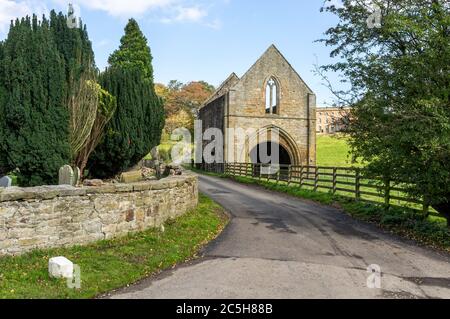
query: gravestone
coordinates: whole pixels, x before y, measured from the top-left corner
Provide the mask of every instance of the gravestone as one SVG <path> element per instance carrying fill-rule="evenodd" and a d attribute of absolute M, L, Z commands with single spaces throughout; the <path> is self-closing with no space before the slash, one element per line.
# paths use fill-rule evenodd
<path fill-rule="evenodd" d="M 0 178 L 0 187 L 11 187 L 12 183 L 12 179 L 8 176 L 3 176 L 5 177 Z"/>
<path fill-rule="evenodd" d="M 62 166 L 59 171 L 59 185 L 69 185 L 73 186 L 74 182 L 74 172 L 71 166 L 67 165 L 63 166 Z"/>
<path fill-rule="evenodd" d="M 159 161 L 160 157 L 159 151 L 158 147 L 154 147 L 151 151 L 151 154 L 150 152 L 153 161 Z"/>
<path fill-rule="evenodd" d="M 79 168 L 77 167 L 76 166 L 73 170 L 74 174 L 73 182 L 72 186 L 77 186 L 79 183 L 81 179 L 81 172 Z"/>
<path fill-rule="evenodd" d="M 120 179 L 121 183 L 132 183 L 139 182 L 143 180 L 142 173 L 140 170 L 139 171 L 135 171 L 122 173 Z"/>

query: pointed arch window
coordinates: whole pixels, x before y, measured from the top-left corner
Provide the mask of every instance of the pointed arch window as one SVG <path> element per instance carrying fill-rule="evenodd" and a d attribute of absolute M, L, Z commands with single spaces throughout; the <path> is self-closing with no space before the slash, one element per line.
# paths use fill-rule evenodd
<path fill-rule="evenodd" d="M 267 82 L 266 87 L 266 104 L 265 106 L 266 114 L 278 114 L 279 106 L 279 88 L 278 83 L 275 78 L 271 77 Z"/>

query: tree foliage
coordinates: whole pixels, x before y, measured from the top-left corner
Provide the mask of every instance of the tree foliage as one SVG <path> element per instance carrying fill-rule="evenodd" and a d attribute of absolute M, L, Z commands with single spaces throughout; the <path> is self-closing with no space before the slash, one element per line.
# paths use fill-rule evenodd
<path fill-rule="evenodd" d="M 125 34 L 121 39 L 119 49 L 114 52 L 109 58 L 108 63 L 112 66 L 120 67 L 126 69 L 130 69 L 139 68 L 144 74 L 144 78 L 152 82 L 153 82 L 153 72 L 151 51 L 147 43 L 147 40 L 140 29 L 138 24 L 134 19 L 130 19 L 125 28 Z"/>
<path fill-rule="evenodd" d="M 6 170 L 19 169 L 18 182 L 23 185 L 37 185 L 54 183 L 60 166 L 68 162 L 70 156 L 68 144 L 68 123 L 69 117 L 67 109 L 64 104 L 67 90 L 64 69 L 64 62 L 57 49 L 49 22 L 45 17 L 39 22 L 37 16 L 17 20 L 11 24 L 9 35 L 3 45 L 2 54 L 0 81 L 2 100 L 1 107 L 2 121 L 2 130 L 1 151 L 8 158 L 0 160 L 2 166 L 7 165 Z"/>
<path fill-rule="evenodd" d="M 102 129 L 110 118 L 115 108 L 115 100 L 96 83 L 98 72 L 95 65 L 93 49 L 85 27 L 80 23 L 76 28 L 68 28 L 67 18 L 64 14 L 51 11 L 49 21 L 44 16 L 41 21 L 35 16 L 16 20 L 11 26 L 7 39 L 0 47 L 0 115 L 0 174 L 5 174 L 12 170 L 18 170 L 19 184 L 26 186 L 56 183 L 59 167 L 65 164 L 84 165 L 102 135 Z M 109 103 L 101 100 L 106 99 Z"/>
<path fill-rule="evenodd" d="M 204 81 L 192 82 L 185 84 L 175 80 L 171 80 L 168 85 L 158 84 L 155 86 L 157 94 L 163 99 L 165 111 L 167 116 L 165 130 L 169 134 L 178 128 L 186 128 L 192 131 L 194 126 L 194 120 L 200 108 L 203 104 L 210 96 L 214 92 L 215 88 L 211 85 Z"/>
<path fill-rule="evenodd" d="M 332 5 L 323 9 L 338 16 L 340 21 L 337 25 L 326 32 L 325 44 L 334 48 L 330 56 L 341 59 L 336 63 L 322 67 L 322 71 L 332 71 L 339 72 L 350 87 L 350 90 L 336 92 L 341 102 L 353 106 L 352 121 L 350 128 L 351 143 L 354 154 L 369 162 L 368 171 L 372 174 L 410 185 L 409 192 L 411 196 L 422 197 L 443 214 L 449 216 L 450 208 L 450 3 L 445 0 L 407 0 L 367 1 L 345 0 L 342 7 Z M 381 9 L 381 28 L 369 28 L 367 18 L 374 13 L 374 4 Z"/>
<path fill-rule="evenodd" d="M 106 135 L 93 154 L 88 164 L 91 175 L 99 178 L 111 177 L 135 165 L 150 152 L 152 148 L 159 144 L 164 123 L 164 111 L 161 99 L 156 95 L 152 76 L 151 55 L 145 38 L 134 20 L 130 20 L 125 30 L 125 34 L 121 41 L 121 47 L 113 53 L 109 60 L 110 66 L 100 77 L 100 85 L 117 98 L 117 109 L 113 117 L 106 127 Z M 142 47 L 144 42 L 146 48 Z"/>

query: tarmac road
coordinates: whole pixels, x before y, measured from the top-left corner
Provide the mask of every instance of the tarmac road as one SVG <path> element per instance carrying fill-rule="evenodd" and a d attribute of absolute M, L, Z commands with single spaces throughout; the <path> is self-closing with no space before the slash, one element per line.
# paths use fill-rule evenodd
<path fill-rule="evenodd" d="M 277 299 L 322 298 L 450 298 L 450 255 L 418 246 L 412 242 L 397 237 L 368 224 L 356 221 L 337 209 L 313 203 L 253 186 L 240 184 L 229 180 L 199 175 L 201 191 L 221 204 L 233 216 L 230 224 L 220 237 L 205 249 L 203 257 L 196 261 L 162 273 L 130 287 L 113 293 L 110 298 L 146 299 L 151 298 L 201 299 L 218 298 L 273 298 Z M 370 275 L 367 270 L 371 264 L 381 267 L 381 288 L 368 289 L 367 280 Z"/>

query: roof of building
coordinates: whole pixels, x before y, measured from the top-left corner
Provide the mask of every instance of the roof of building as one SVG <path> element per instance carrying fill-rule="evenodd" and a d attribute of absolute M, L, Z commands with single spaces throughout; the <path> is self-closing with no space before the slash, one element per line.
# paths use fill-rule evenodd
<path fill-rule="evenodd" d="M 283 59 L 285 60 L 288 65 L 295 73 L 303 84 L 312 92 L 314 92 L 311 89 L 292 66 L 290 63 L 278 49 L 273 43 L 256 61 L 247 71 L 240 79 L 234 72 L 219 86 L 219 88 L 203 103 L 202 107 L 203 107 L 226 94 L 242 79 L 246 76 L 263 57 L 268 54 L 273 50 Z"/>
<path fill-rule="evenodd" d="M 322 112 L 339 111 L 348 111 L 352 109 L 351 107 L 317 107 L 316 110 L 316 112 Z"/>
<path fill-rule="evenodd" d="M 233 72 L 211 95 L 203 104 L 203 106 L 208 104 L 211 102 L 227 93 L 231 87 L 232 87 L 240 80 L 238 76 Z"/>

